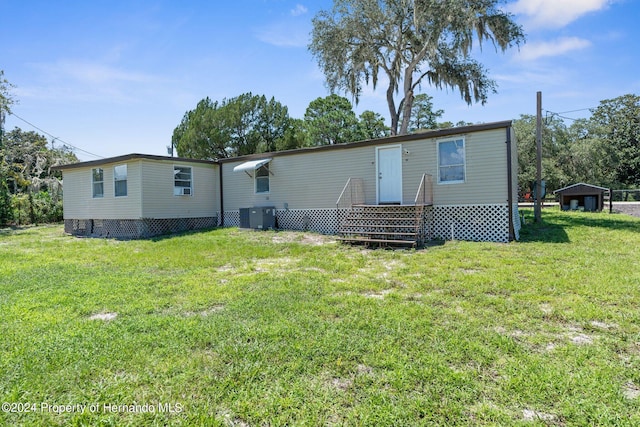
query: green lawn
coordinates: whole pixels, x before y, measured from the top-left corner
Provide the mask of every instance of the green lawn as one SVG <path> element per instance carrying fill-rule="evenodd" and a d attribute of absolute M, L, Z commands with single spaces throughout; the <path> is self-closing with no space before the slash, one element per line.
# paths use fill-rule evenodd
<path fill-rule="evenodd" d="M 531 211 L 520 242 L 508 244 L 463 242 L 441 242 L 419 250 L 374 250 L 340 245 L 327 236 L 288 232 L 254 232 L 231 228 L 138 241 L 77 238 L 64 235 L 61 225 L 0 231 L 0 425 L 218 425 L 249 426 L 272 425 L 640 425 L 640 220 L 622 215 L 571 213 L 544 210 L 544 225 L 532 225 Z"/>

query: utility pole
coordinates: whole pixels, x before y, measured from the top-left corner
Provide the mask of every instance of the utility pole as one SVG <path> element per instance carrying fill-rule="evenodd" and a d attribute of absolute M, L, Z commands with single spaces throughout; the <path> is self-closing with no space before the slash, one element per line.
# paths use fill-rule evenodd
<path fill-rule="evenodd" d="M 0 107 L 0 147 L 2 147 L 4 130 L 5 116 L 5 112 Z"/>
<path fill-rule="evenodd" d="M 538 91 L 537 96 L 536 133 L 536 184 L 534 211 L 534 218 L 536 223 L 541 223 L 542 184 L 542 109 L 542 92 Z"/>

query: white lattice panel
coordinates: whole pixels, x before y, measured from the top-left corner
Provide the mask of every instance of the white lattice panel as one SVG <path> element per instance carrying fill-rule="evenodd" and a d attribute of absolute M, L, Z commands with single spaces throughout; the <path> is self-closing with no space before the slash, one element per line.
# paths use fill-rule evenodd
<path fill-rule="evenodd" d="M 338 224 L 338 213 L 336 209 L 291 209 L 287 210 L 276 210 L 276 227 L 280 229 L 292 230 L 311 231 L 326 234 L 332 234 L 336 233 Z M 240 225 L 240 215 L 238 210 L 233 211 L 225 211 L 224 216 L 224 226 L 231 227 L 236 227 Z"/>
<path fill-rule="evenodd" d="M 517 203 L 513 203 L 513 216 L 512 221 L 513 219 L 514 229 L 515 239 L 519 241 L 520 235 L 520 230 L 522 226 L 520 218 L 520 216 Z"/>
<path fill-rule="evenodd" d="M 276 211 L 277 223 L 280 228 L 292 230 L 303 230 L 326 234 L 333 234 L 337 231 L 338 223 L 338 214 L 336 209 L 307 209 L 293 210 L 280 210 Z"/>
<path fill-rule="evenodd" d="M 226 227 L 239 227 L 240 223 L 240 217 L 239 210 L 234 210 L 236 211 L 225 211 L 224 214 L 224 222 L 222 225 Z"/>
<path fill-rule="evenodd" d="M 501 242 L 508 242 L 509 238 L 508 228 L 509 214 L 507 205 L 451 205 L 447 206 L 433 206 L 433 237 L 446 240 L 492 241 Z"/>
<path fill-rule="evenodd" d="M 426 239 L 462 240 L 508 242 L 509 238 L 509 211 L 507 205 L 450 205 L 446 206 L 425 206 L 423 230 Z M 302 209 L 298 210 L 276 210 L 277 228 L 292 230 L 305 230 L 327 234 L 335 234 L 338 228 L 339 216 L 344 216 L 347 210 L 325 209 Z M 224 226 L 239 226 L 240 217 L 238 211 L 226 211 L 224 215 Z M 514 227 L 518 238 L 520 226 L 519 216 L 516 208 L 514 212 Z"/>

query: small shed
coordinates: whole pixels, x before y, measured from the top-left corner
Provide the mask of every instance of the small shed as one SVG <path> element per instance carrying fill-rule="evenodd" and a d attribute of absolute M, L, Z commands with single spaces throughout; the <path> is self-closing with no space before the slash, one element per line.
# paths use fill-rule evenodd
<path fill-rule="evenodd" d="M 560 206 L 562 210 L 583 210 L 589 212 L 601 211 L 604 207 L 604 199 L 605 193 L 609 189 L 585 183 L 578 183 L 554 191 L 558 196 Z"/>

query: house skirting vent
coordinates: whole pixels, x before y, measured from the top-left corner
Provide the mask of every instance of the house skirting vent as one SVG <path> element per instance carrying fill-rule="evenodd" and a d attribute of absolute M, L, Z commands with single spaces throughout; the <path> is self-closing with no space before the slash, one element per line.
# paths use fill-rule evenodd
<path fill-rule="evenodd" d="M 65 219 L 64 224 L 65 232 L 71 235 L 93 237 L 104 237 L 120 239 L 129 239 L 146 238 L 165 234 L 207 228 L 212 228 L 217 226 L 217 217 L 200 217 L 196 218 L 181 218 L 159 219 L 150 218 L 136 219 L 124 219 L 120 220 L 114 219 Z"/>

